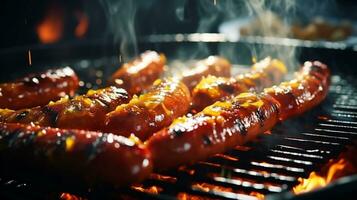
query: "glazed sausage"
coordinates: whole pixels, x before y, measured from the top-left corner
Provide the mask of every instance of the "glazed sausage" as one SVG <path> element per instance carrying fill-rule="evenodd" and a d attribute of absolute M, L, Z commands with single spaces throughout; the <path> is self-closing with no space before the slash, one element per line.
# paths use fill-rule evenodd
<path fill-rule="evenodd" d="M 191 102 L 190 94 L 186 86 L 182 82 L 175 78 L 158 79 L 154 84 L 150 91 L 138 97 L 134 97 L 128 104 L 123 104 L 117 107 L 115 111 L 108 113 L 106 117 L 106 126 L 105 130 L 119 135 L 128 136 L 133 133 L 134 135 L 142 140 L 145 140 L 155 132 L 168 125 L 176 118 L 183 115 L 187 112 Z"/>
<path fill-rule="evenodd" d="M 0 108 L 17 109 L 28 108 L 41 105 L 45 105 L 50 101 L 58 100 L 59 99 L 67 94 L 73 96 L 75 92 L 79 86 L 79 80 L 77 76 L 73 70 L 69 67 L 64 67 L 66 68 L 52 69 L 40 73 L 27 75 L 27 76 L 12 82 L 0 84 Z"/>
<path fill-rule="evenodd" d="M 330 75 L 327 67 L 319 62 L 307 62 L 296 79 L 287 83 L 283 83 L 278 86 L 273 87 L 258 95 L 254 93 L 244 93 L 223 102 L 219 101 L 208 107 L 191 117 L 182 117 L 177 119 L 168 127 L 156 133 L 145 143 L 152 154 L 155 169 L 164 169 L 205 159 L 212 155 L 222 152 L 251 140 L 259 134 L 272 128 L 277 122 L 304 112 L 322 101 L 328 92 L 329 79 Z M 289 105 L 293 105 L 292 109 Z"/>
<path fill-rule="evenodd" d="M 282 81 L 284 74 L 286 74 L 287 70 L 285 66 L 281 61 L 268 57 L 257 63 L 252 66 L 252 71 L 245 74 L 238 75 L 237 77 L 233 78 L 210 76 L 202 79 L 195 87 L 192 92 L 192 110 L 197 113 L 207 106 L 212 104 L 217 101 L 226 99 L 225 98 L 237 95 L 242 92 L 255 91 L 259 92 L 264 88 L 269 87 Z"/>
<path fill-rule="evenodd" d="M 277 86 L 270 88 L 265 89 L 263 93 L 272 97 L 278 101 L 280 105 L 279 106 L 281 109 L 280 120 L 284 120 L 291 117 L 296 116 L 308 110 L 317 105 L 326 97 L 330 83 L 330 71 L 326 65 L 318 61 L 312 62 L 305 62 L 303 67 L 294 80 L 288 82 L 284 82 Z"/>
<path fill-rule="evenodd" d="M 226 77 L 230 77 L 231 75 L 231 65 L 229 61 L 224 58 L 216 56 L 209 56 L 209 57 L 196 63 L 194 68 L 191 70 L 184 71 L 182 75 L 182 80 L 186 85 L 189 89 L 191 91 L 200 81 L 203 77 L 210 75 Z"/>
<path fill-rule="evenodd" d="M 80 130 L 71 130 L 52 128 L 46 128 L 38 126 L 20 124 L 0 123 L 0 159 L 2 164 L 1 168 L 5 167 L 15 175 L 26 176 L 44 176 L 51 175 L 62 180 L 65 183 L 69 181 L 76 181 L 90 185 L 105 184 L 109 184 L 119 186 L 124 186 L 134 182 L 137 182 L 148 176 L 152 170 L 152 164 L 149 152 L 144 148 L 136 144 L 131 140 L 124 137 L 105 133 Z"/>
<path fill-rule="evenodd" d="M 53 127 L 77 129 L 92 130 L 101 130 L 104 126 L 105 115 L 109 112 L 114 110 L 118 105 L 129 102 L 129 95 L 125 90 L 114 86 L 111 86 L 103 89 L 90 90 L 84 95 L 78 96 L 72 99 L 66 97 L 61 99 L 56 102 L 51 102 L 45 106 L 19 110 L 15 111 L 6 109 L 0 109 L 0 121 L 5 122 L 28 124 L 31 123 L 42 126 L 49 126 Z"/>
<path fill-rule="evenodd" d="M 145 90 L 149 88 L 155 80 L 159 78 L 164 71 L 164 67 L 166 63 L 166 59 L 165 56 L 154 51 L 146 51 L 137 58 L 128 63 L 126 63 L 117 70 L 109 79 L 109 83 L 125 89 L 132 95 L 134 94 L 138 94 Z"/>

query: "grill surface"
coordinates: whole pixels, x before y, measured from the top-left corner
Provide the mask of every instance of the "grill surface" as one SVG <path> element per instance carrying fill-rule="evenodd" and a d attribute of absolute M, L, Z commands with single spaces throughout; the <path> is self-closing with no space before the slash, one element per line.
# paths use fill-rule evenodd
<path fill-rule="evenodd" d="M 135 199 L 175 199 L 179 197 L 202 197 L 212 199 L 257 199 L 253 194 L 260 194 L 267 195 L 290 190 L 297 182 L 297 177 L 307 177 L 311 171 L 320 169 L 329 159 L 337 157 L 357 136 L 357 91 L 355 82 L 335 74 L 332 78 L 332 83 L 328 97 L 323 104 L 303 116 L 284 122 L 273 129 L 270 134 L 264 134 L 255 141 L 243 146 L 238 146 L 234 149 L 224 154 L 218 154 L 203 162 L 190 166 L 181 167 L 178 169 L 154 174 L 140 185 L 122 189 L 117 189 L 108 187 L 87 189 L 76 186 L 66 186 L 55 184 L 56 180 L 49 180 L 45 183 L 36 181 L 24 182 L 13 180 L 5 175 L 0 181 L 0 196 L 9 199 L 45 199 L 60 198 L 61 192 L 71 192 L 87 198 L 96 198 L 131 197 Z M 92 68 L 88 69 L 83 61 L 72 65 L 79 66 L 78 70 L 84 83 L 82 88 L 91 87 L 91 83 L 96 83 L 100 86 L 108 72 L 98 73 L 101 68 Z"/>

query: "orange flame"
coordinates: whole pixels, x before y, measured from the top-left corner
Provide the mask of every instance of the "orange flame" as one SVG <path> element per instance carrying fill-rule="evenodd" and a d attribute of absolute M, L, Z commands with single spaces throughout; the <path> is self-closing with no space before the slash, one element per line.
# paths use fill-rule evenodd
<path fill-rule="evenodd" d="M 79 197 L 69 193 L 62 193 L 60 196 L 60 200 L 83 200 L 84 198 Z"/>
<path fill-rule="evenodd" d="M 254 192 L 254 191 L 248 194 L 251 196 L 254 196 L 258 198 L 260 200 L 264 200 L 265 199 L 265 195 L 262 194 L 258 192 Z"/>
<path fill-rule="evenodd" d="M 162 190 L 162 188 L 155 186 L 151 186 L 147 188 L 145 188 L 142 186 L 131 186 L 132 189 L 139 191 L 148 193 L 153 194 L 159 194 Z"/>
<path fill-rule="evenodd" d="M 340 173 L 346 168 L 347 164 L 346 160 L 342 158 L 337 161 L 339 162 L 332 163 L 329 168 L 326 176 L 321 176 L 319 175 L 315 172 L 311 172 L 308 178 L 306 179 L 300 178 L 297 180 L 301 183 L 300 184 L 294 187 L 293 190 L 294 193 L 297 194 L 308 192 L 312 190 L 320 188 L 325 186 L 334 180 L 338 178 L 338 174 L 342 174 Z"/>
<path fill-rule="evenodd" d="M 76 27 L 75 28 L 74 33 L 77 38 L 82 38 L 86 33 L 88 29 L 89 24 L 89 20 L 87 15 L 84 13 L 80 11 L 76 12 L 75 14 L 78 21 L 78 23 Z"/>
<path fill-rule="evenodd" d="M 62 36 L 64 26 L 63 11 L 62 9 L 54 4 L 54 5 L 50 6 L 46 15 L 43 21 L 39 23 L 36 29 L 38 36 L 38 37 L 41 42 L 46 44 L 51 43 L 57 42 Z"/>

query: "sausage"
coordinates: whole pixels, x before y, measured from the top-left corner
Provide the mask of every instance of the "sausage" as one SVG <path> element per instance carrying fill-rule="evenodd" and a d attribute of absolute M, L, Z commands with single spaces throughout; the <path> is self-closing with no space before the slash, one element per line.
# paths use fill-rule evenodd
<path fill-rule="evenodd" d="M 123 104 L 117 107 L 115 111 L 108 113 L 106 117 L 106 125 L 105 130 L 119 135 L 128 136 L 133 133 L 134 135 L 142 140 L 145 140 L 155 132 L 168 125 L 176 118 L 183 115 L 188 111 L 191 101 L 191 97 L 187 87 L 180 81 L 176 78 L 168 78 L 163 80 L 158 79 L 154 84 L 150 91 L 138 97 L 134 97 L 128 104 Z"/>
<path fill-rule="evenodd" d="M 159 78 L 164 71 L 164 67 L 166 63 L 166 59 L 165 56 L 154 51 L 146 51 L 138 57 L 130 62 L 123 65 L 110 77 L 109 82 L 111 84 L 126 89 L 131 95 L 140 93 L 145 90 L 149 88 L 155 80 Z"/>
<path fill-rule="evenodd" d="M 170 126 L 154 134 L 147 142 L 147 147 L 152 153 L 155 169 L 164 169 L 177 166 L 181 164 L 193 163 L 207 158 L 213 154 L 223 152 L 237 145 L 245 142 L 249 138 L 253 138 L 259 133 L 272 128 L 278 120 L 278 109 L 274 101 L 264 96 L 260 97 L 252 93 L 242 93 L 232 100 L 223 102 L 219 101 L 201 111 L 192 117 L 182 117 L 175 120 Z"/>
<path fill-rule="evenodd" d="M 283 83 L 278 86 L 270 88 L 259 94 L 251 93 L 244 93 L 223 102 L 219 101 L 208 107 L 191 117 L 182 117 L 177 119 L 167 128 L 165 128 L 154 134 L 145 144 L 151 153 L 154 163 L 154 168 L 160 170 L 205 159 L 214 154 L 223 152 L 237 145 L 240 145 L 255 138 L 259 134 L 270 129 L 278 122 L 300 113 L 304 112 L 322 101 L 328 92 L 329 79 L 330 75 L 326 66 L 318 62 L 307 62 L 296 79 L 287 83 Z M 290 105 L 298 101 L 299 104 L 290 109 Z"/>
<path fill-rule="evenodd" d="M 50 101 L 58 100 L 59 99 L 67 94 L 73 96 L 79 86 L 79 80 L 77 76 L 73 70 L 69 67 L 64 67 L 66 68 L 52 69 L 43 72 L 34 74 L 30 74 L 24 77 L 13 82 L 5 83 L 0 84 L 0 108 L 17 109 L 28 108 L 41 105 L 45 105 Z"/>
<path fill-rule="evenodd" d="M 125 186 L 131 183 L 140 181 L 151 173 L 152 169 L 152 163 L 150 153 L 143 147 L 124 137 L 111 134 L 81 130 L 60 129 L 21 124 L 7 123 L 0 123 L 0 158 L 2 165 L 1 167 L 11 171 L 15 175 L 26 177 L 27 176 L 34 176 L 38 178 L 49 175 L 58 178 L 64 182 L 73 181 L 87 184 L 91 186 L 99 184 L 109 184 L 117 186 Z"/>
<path fill-rule="evenodd" d="M 92 130 L 101 130 L 104 126 L 105 115 L 109 112 L 114 110 L 118 105 L 129 102 L 130 99 L 128 94 L 124 89 L 111 86 L 103 89 L 89 90 L 86 95 L 81 95 L 70 99 L 66 97 L 54 102 L 50 102 L 48 105 L 14 111 L 15 110 L 4 109 L 0 109 L 0 122 L 6 122 L 27 124 L 31 123 L 42 126 L 49 126 L 53 127 L 77 129 Z"/>
<path fill-rule="evenodd" d="M 284 74 L 286 74 L 287 70 L 286 66 L 281 61 L 268 57 L 257 63 L 252 66 L 252 71 L 244 74 L 238 75 L 237 77 L 233 78 L 210 76 L 202 79 L 195 87 L 192 92 L 192 110 L 197 113 L 207 106 L 212 104 L 217 101 L 222 100 L 228 97 L 237 95 L 240 93 L 250 91 L 260 91 L 264 88 L 269 87 L 282 81 Z"/>
<path fill-rule="evenodd" d="M 231 66 L 230 62 L 226 59 L 221 57 L 215 56 L 209 56 L 208 58 L 199 61 L 195 64 L 196 66 L 191 70 L 184 71 L 182 75 L 182 80 L 186 85 L 189 89 L 191 91 L 200 81 L 203 77 L 210 75 L 226 77 L 230 77 L 231 75 Z"/>
<path fill-rule="evenodd" d="M 280 105 L 281 109 L 280 120 L 284 120 L 291 117 L 297 116 L 319 104 L 326 96 L 328 92 L 328 88 L 330 84 L 330 71 L 326 65 L 318 61 L 311 62 L 305 62 L 300 72 L 294 80 L 287 82 L 283 82 L 278 86 L 268 88 L 264 90 L 264 94 L 269 95 L 278 101 Z"/>

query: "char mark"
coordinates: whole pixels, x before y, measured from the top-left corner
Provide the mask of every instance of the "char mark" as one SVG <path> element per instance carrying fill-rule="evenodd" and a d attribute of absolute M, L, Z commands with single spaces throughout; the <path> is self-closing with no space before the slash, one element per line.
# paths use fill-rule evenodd
<path fill-rule="evenodd" d="M 57 124 L 58 117 L 59 115 L 58 111 L 57 111 L 53 109 L 48 106 L 44 106 L 43 108 L 43 112 L 47 115 L 49 116 L 50 123 L 52 127 L 55 127 Z"/>
<path fill-rule="evenodd" d="M 30 112 L 26 110 L 24 111 L 23 111 L 16 115 L 16 117 L 15 117 L 17 121 L 21 121 L 22 119 L 26 118 L 26 117 L 29 113 Z"/>

